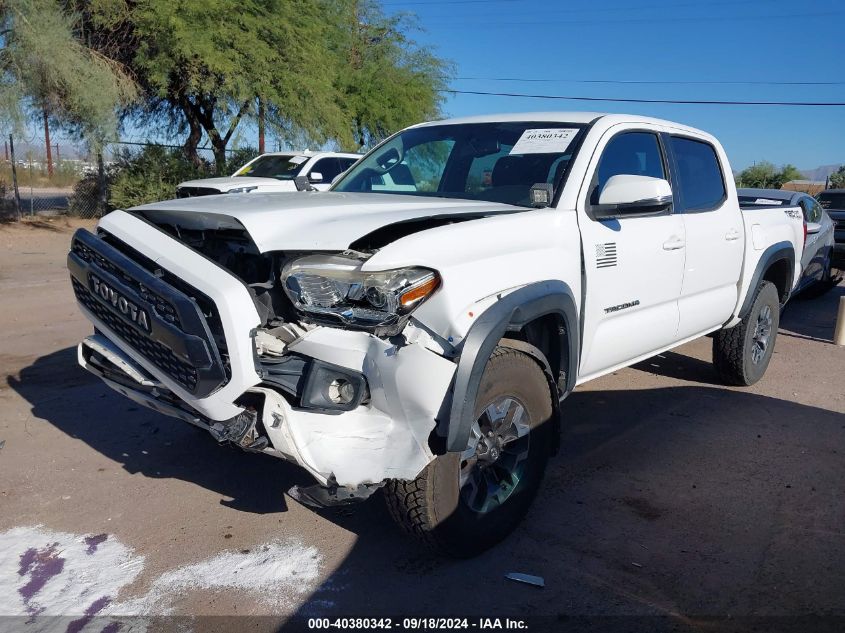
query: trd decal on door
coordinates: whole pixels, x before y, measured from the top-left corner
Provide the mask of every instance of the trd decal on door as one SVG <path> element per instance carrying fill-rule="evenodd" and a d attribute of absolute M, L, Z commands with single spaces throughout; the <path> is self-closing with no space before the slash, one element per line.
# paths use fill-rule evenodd
<path fill-rule="evenodd" d="M 604 243 L 600 244 L 596 244 L 596 268 L 616 267 L 617 263 L 617 247 L 616 243 Z"/>
<path fill-rule="evenodd" d="M 640 305 L 639 299 L 603 309 L 606 314 L 616 312 L 633 307 Z"/>

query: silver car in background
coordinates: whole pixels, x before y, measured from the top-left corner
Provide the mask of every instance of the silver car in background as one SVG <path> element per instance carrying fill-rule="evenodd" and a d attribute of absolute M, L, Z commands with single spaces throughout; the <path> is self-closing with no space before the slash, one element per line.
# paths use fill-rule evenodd
<path fill-rule="evenodd" d="M 832 277 L 832 268 L 834 256 L 835 230 L 834 223 L 818 200 L 805 192 L 777 189 L 738 188 L 737 192 L 741 208 L 750 209 L 756 206 L 764 207 L 779 206 L 790 207 L 799 206 L 803 211 L 806 234 L 804 252 L 801 260 L 802 275 L 794 291 L 796 293 L 816 284 L 822 285 L 829 283 Z"/>
<path fill-rule="evenodd" d="M 834 264 L 841 268 L 845 268 L 845 189 L 829 189 L 821 192 L 816 196 L 819 202 L 835 225 Z"/>

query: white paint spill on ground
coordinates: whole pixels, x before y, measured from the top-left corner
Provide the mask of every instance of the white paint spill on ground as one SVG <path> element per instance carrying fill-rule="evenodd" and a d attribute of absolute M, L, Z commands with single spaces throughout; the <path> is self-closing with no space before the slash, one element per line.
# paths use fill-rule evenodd
<path fill-rule="evenodd" d="M 47 530 L 36 526 L 15 528 L 0 534 L 0 615 L 82 615 L 91 610 L 101 611 L 117 595 L 121 588 L 133 582 L 143 568 L 145 559 L 115 539 L 102 535 L 78 535 Z"/>
<path fill-rule="evenodd" d="M 128 615 L 155 616 L 175 613 L 178 598 L 193 591 L 241 590 L 273 614 L 284 608 L 295 608 L 303 596 L 311 592 L 318 580 L 322 559 L 317 549 L 294 541 L 275 541 L 239 552 L 226 551 L 200 562 L 168 571 L 155 579 L 144 594 L 117 601 L 118 594 L 137 578 L 144 566 L 145 558 L 109 535 L 78 535 L 51 531 L 37 526 L 16 528 L 0 534 L 0 615 L 70 615 L 83 617 Z"/>
<path fill-rule="evenodd" d="M 173 603 L 178 596 L 194 590 L 208 590 L 232 589 L 245 591 L 275 612 L 280 608 L 296 606 L 294 598 L 311 592 L 318 578 L 321 559 L 316 548 L 305 546 L 297 542 L 283 542 L 277 541 L 265 544 L 247 552 L 223 552 L 204 561 L 167 572 L 160 576 L 145 595 L 110 606 L 109 613 L 113 615 L 165 615 L 173 612 Z"/>

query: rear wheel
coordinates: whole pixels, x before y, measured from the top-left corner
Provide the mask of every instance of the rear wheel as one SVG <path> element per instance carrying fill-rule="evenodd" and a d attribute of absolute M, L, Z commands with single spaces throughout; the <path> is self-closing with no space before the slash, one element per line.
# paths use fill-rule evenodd
<path fill-rule="evenodd" d="M 552 401 L 548 383 L 542 370 L 530 356 L 509 348 L 499 347 L 494 351 L 485 368 L 476 404 L 475 419 L 466 449 L 461 453 L 449 453 L 439 456 L 413 481 L 391 481 L 385 489 L 385 497 L 392 517 L 407 531 L 438 550 L 455 557 L 471 557 L 487 549 L 507 536 L 524 516 L 540 485 L 552 442 Z"/>
<path fill-rule="evenodd" d="M 766 371 L 773 352 L 779 324 L 780 302 L 777 290 L 771 282 L 764 281 L 757 289 L 751 309 L 746 317 L 735 327 L 717 332 L 713 339 L 713 358 L 715 367 L 722 380 L 727 384 L 734 385 L 749 386 L 760 380 Z"/>

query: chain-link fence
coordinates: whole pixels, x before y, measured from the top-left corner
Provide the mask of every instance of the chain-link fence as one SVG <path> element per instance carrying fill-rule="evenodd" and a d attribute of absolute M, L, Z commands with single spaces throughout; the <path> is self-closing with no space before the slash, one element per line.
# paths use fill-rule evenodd
<path fill-rule="evenodd" d="M 156 144 L 124 141 L 110 143 L 104 147 L 100 155 L 78 155 L 70 159 L 57 156 L 60 148 L 57 144 L 49 160 L 45 157 L 46 152 L 35 153 L 27 149 L 15 151 L 15 138 L 5 139 L 5 159 L 0 165 L 0 220 L 7 220 L 38 216 L 71 215 L 84 218 L 99 218 L 110 209 L 107 198 L 107 190 L 118 160 L 126 161 L 145 147 Z M 198 152 L 202 160 L 209 164 L 213 164 L 213 154 L 210 149 L 201 148 Z M 164 145 L 176 149 L 177 145 Z"/>

